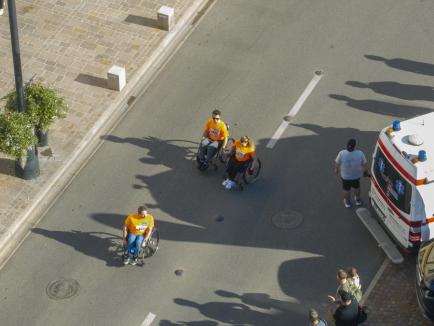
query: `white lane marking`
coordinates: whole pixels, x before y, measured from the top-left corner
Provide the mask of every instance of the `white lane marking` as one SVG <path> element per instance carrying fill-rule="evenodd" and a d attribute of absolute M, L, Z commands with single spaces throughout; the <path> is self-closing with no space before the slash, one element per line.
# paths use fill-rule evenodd
<path fill-rule="evenodd" d="M 141 326 L 150 326 L 154 319 L 155 319 L 156 315 L 150 312 L 146 317 L 144 321 L 142 322 Z"/>
<path fill-rule="evenodd" d="M 290 123 L 290 120 L 295 117 L 295 116 L 301 108 L 304 103 L 315 87 L 323 76 L 323 73 L 315 73 L 313 78 L 307 86 L 292 108 L 291 108 L 286 117 L 287 121 L 283 121 L 265 147 L 269 148 L 273 148 L 286 129 Z"/>

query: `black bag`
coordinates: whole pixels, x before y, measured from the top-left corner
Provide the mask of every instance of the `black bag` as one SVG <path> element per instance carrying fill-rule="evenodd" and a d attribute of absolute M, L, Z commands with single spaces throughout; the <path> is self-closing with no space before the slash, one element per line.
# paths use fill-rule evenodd
<path fill-rule="evenodd" d="M 366 321 L 368 317 L 368 315 L 366 311 L 359 305 L 358 310 L 357 324 L 360 324 Z"/>

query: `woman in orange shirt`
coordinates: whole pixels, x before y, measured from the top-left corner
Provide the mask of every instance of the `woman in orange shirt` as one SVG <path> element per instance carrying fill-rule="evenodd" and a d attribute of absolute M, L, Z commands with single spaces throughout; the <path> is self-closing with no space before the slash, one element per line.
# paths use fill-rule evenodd
<path fill-rule="evenodd" d="M 236 140 L 229 154 L 227 154 L 231 157 L 226 171 L 227 177 L 222 184 L 227 189 L 233 188 L 236 184 L 234 180 L 238 173 L 243 173 L 247 168 L 249 164 L 252 160 L 256 160 L 255 146 L 252 140 L 248 136 L 244 136 L 237 140 Z"/>

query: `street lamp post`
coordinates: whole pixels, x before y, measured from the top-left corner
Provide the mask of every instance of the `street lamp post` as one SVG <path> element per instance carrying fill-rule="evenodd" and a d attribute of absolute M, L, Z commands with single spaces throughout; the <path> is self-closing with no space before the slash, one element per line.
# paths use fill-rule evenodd
<path fill-rule="evenodd" d="M 23 82 L 21 66 L 20 50 L 19 43 L 17 23 L 15 0 L 8 0 L 8 8 L 11 40 L 13 59 L 15 79 L 17 106 L 19 112 L 25 112 L 25 106 Z M 38 160 L 36 146 L 34 145 L 27 150 L 27 156 L 17 160 L 15 167 L 16 174 L 21 177 L 27 180 L 36 178 L 39 174 L 39 162 Z"/>

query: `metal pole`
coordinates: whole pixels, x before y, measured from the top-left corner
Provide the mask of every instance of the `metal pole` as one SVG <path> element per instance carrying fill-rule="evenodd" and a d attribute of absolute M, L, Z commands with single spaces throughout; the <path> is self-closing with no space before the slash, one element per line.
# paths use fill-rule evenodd
<path fill-rule="evenodd" d="M 17 23 L 16 12 L 15 0 L 8 0 L 8 7 L 10 27 L 11 39 L 13 59 L 15 78 L 16 89 L 17 97 L 17 106 L 19 112 L 25 112 L 25 107 L 24 94 L 22 73 L 21 66 L 20 52 L 19 43 Z"/>
<path fill-rule="evenodd" d="M 19 43 L 17 23 L 15 0 L 8 0 L 8 7 L 10 28 L 12 49 L 15 78 L 17 101 L 17 107 L 19 112 L 25 112 L 25 108 L 24 91 L 21 64 Z M 26 180 L 35 179 L 39 174 L 39 163 L 36 146 L 34 145 L 27 149 L 27 155 L 24 157 L 18 158 L 15 163 L 15 171 L 17 175 Z"/>

